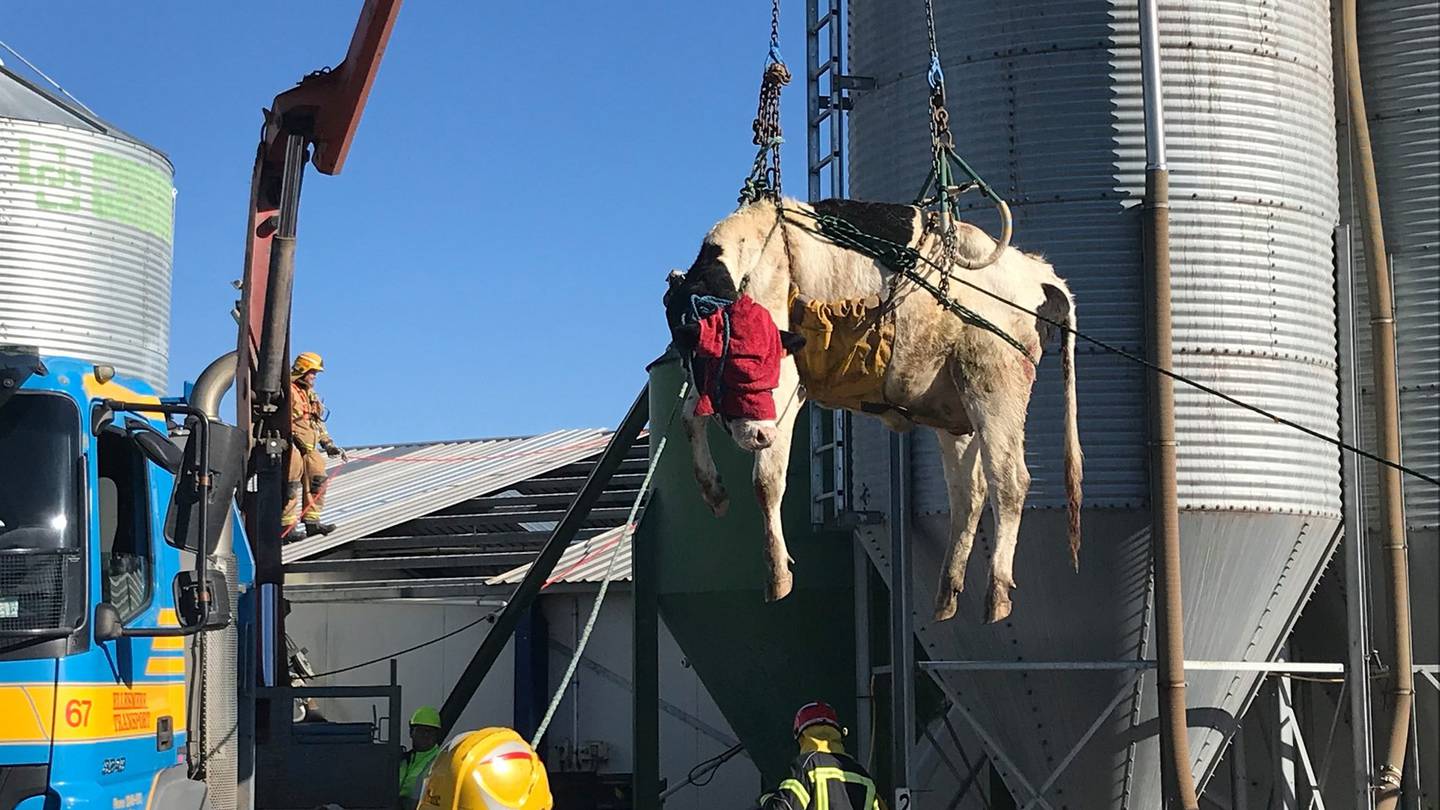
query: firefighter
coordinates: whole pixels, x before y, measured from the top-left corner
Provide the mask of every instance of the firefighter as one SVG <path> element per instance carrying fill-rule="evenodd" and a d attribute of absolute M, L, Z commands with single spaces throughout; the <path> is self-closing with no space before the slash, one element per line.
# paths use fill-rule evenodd
<path fill-rule="evenodd" d="M 431 706 L 422 706 L 415 711 L 410 720 L 410 729 L 412 748 L 402 753 L 399 776 L 399 790 L 402 807 L 408 810 L 415 808 L 420 798 L 419 788 L 423 784 L 425 775 L 435 761 L 441 750 L 442 724 L 438 710 Z"/>
<path fill-rule="evenodd" d="M 759 804 L 760 810 L 806 810 L 824 808 L 831 810 L 884 810 L 885 805 L 879 798 L 875 783 L 861 765 L 846 753 L 843 744 L 844 731 L 833 708 L 822 702 L 811 702 L 800 708 L 794 718 L 793 733 L 800 750 L 792 764 L 790 777 L 781 782 L 776 791 L 761 797 Z"/>
<path fill-rule="evenodd" d="M 348 461 L 347 453 L 333 442 L 325 427 L 325 409 L 315 389 L 316 377 L 324 370 L 322 356 L 311 351 L 297 355 L 291 370 L 292 426 L 292 449 L 289 456 L 287 498 L 283 523 L 287 528 L 286 540 L 327 534 L 336 529 L 335 525 L 321 522 L 326 476 L 326 462 L 321 453 Z"/>
<path fill-rule="evenodd" d="M 535 752 L 518 733 L 509 728 L 487 728 L 458 735 L 443 747 L 423 785 L 418 810 L 553 810 L 554 804 L 544 766 Z"/>

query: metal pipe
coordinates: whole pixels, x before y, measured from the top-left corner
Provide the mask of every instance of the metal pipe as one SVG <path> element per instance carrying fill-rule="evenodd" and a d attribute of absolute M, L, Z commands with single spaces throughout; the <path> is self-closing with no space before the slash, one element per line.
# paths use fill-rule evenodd
<path fill-rule="evenodd" d="M 238 737 L 239 723 L 237 675 L 238 628 L 232 621 L 225 628 L 206 634 L 198 643 L 204 645 L 203 689 L 205 710 L 203 718 L 206 746 L 207 782 L 211 804 L 214 810 L 234 810 L 240 806 Z M 238 351 L 230 351 L 210 363 L 197 378 L 190 393 L 190 402 L 210 420 L 220 421 L 220 401 L 236 379 Z M 225 577 L 230 605 L 237 605 L 239 596 L 234 547 L 233 519 L 224 523 L 210 564 Z"/>
<path fill-rule="evenodd" d="M 904 434 L 892 433 L 890 437 L 890 543 L 891 557 L 890 598 L 891 728 L 891 757 L 894 807 L 903 807 L 903 797 L 908 796 L 912 778 L 908 753 L 915 737 L 913 613 L 911 607 L 911 589 L 907 525 L 909 507 L 908 486 L 909 441 Z"/>
<path fill-rule="evenodd" d="M 521 616 L 528 610 L 570 542 L 582 526 L 610 479 L 623 461 L 649 418 L 648 383 L 642 390 L 605 448 L 591 473 L 509 600 L 441 707 L 442 736 L 448 735 L 513 634 Z"/>
<path fill-rule="evenodd" d="M 1156 669 L 1160 664 L 1157 660 L 1083 661 L 930 660 L 917 662 L 917 666 L 922 670 L 991 672 L 1120 671 L 1130 671 Z M 1340 674 L 1346 672 L 1346 665 L 1338 663 L 1275 661 L 1277 662 L 1188 659 L 1183 663 L 1188 670 L 1231 673 L 1244 672 L 1304 674 Z M 1425 667 L 1419 666 L 1416 671 L 1424 671 Z"/>
<path fill-rule="evenodd" d="M 1173 381 L 1167 375 L 1153 374 L 1148 376 L 1149 470 L 1152 519 L 1151 533 L 1157 615 L 1159 729 L 1164 795 L 1184 810 L 1199 810 L 1188 743 L 1183 632 L 1183 606 L 1178 511 Z M 1173 361 L 1169 218 L 1169 186 L 1166 162 L 1157 0 L 1140 0 L 1140 37 L 1147 155 L 1143 245 L 1148 314 L 1147 359 L 1161 368 L 1170 369 Z"/>
<path fill-rule="evenodd" d="M 1369 604 L 1370 583 L 1363 470 L 1355 453 L 1342 453 L 1343 516 L 1347 634 L 1347 666 L 1346 685 L 1351 723 L 1352 746 L 1353 806 L 1358 810 L 1373 810 L 1375 797 L 1370 784 L 1374 750 L 1369 657 L 1371 651 Z M 1359 445 L 1361 402 L 1355 338 L 1354 286 L 1350 228 L 1341 225 L 1335 238 L 1337 286 L 1338 341 L 1340 360 L 1341 406 L 1341 437 L 1347 444 Z"/>
<path fill-rule="evenodd" d="M 196 380 L 191 391 L 190 402 L 212 420 L 221 421 L 219 410 L 220 403 L 226 392 L 232 385 L 236 377 L 238 352 L 233 350 L 212 361 L 201 373 Z"/>
<path fill-rule="evenodd" d="M 816 170 L 819 160 L 819 132 L 815 124 L 819 103 L 819 89 L 817 79 L 819 60 L 819 0 L 806 0 L 806 49 L 807 79 L 806 85 L 807 153 L 807 163 L 809 168 L 807 182 L 807 200 L 818 201 L 821 195 L 820 175 Z"/>
<path fill-rule="evenodd" d="M 1359 57 L 1355 0 L 1341 0 L 1341 23 L 1348 118 L 1352 146 L 1362 198 L 1361 213 L 1367 269 L 1375 411 L 1379 456 L 1392 461 L 1401 461 L 1394 319 L 1391 282 L 1385 245 L 1374 158 L 1371 147 Z M 1391 810 L 1396 807 L 1402 782 L 1414 689 L 1406 528 L 1400 472 L 1391 466 L 1379 467 L 1381 527 L 1392 611 L 1392 638 L 1395 658 L 1390 693 L 1393 711 L 1387 743 L 1377 776 L 1377 809 Z"/>
<path fill-rule="evenodd" d="M 1169 170 L 1166 154 L 1163 102 L 1163 89 L 1160 66 L 1160 49 L 1158 39 L 1158 13 L 1156 0 L 1140 0 L 1139 20 L 1140 28 L 1143 99 L 1147 169 Z"/>
<path fill-rule="evenodd" d="M 873 675 L 871 669 L 869 578 L 871 563 L 857 532 L 852 538 L 853 607 L 855 655 L 854 667 L 855 703 L 855 743 L 853 747 L 855 758 L 869 766 L 874 762 L 872 717 L 874 709 Z M 819 412 L 814 412 L 812 418 L 822 417 Z"/>

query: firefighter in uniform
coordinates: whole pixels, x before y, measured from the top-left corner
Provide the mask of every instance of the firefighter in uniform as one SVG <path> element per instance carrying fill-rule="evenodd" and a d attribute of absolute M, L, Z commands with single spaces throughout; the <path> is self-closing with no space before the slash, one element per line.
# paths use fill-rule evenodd
<path fill-rule="evenodd" d="M 758 804 L 762 810 L 884 810 L 885 806 L 878 796 L 876 785 L 864 768 L 844 751 L 843 742 L 844 731 L 833 708 L 822 702 L 812 702 L 800 708 L 794 719 L 793 733 L 801 751 L 792 762 L 790 777 L 781 782 L 776 791 L 761 797 Z"/>
<path fill-rule="evenodd" d="M 289 456 L 287 482 L 287 499 L 283 524 L 288 529 L 286 540 L 327 534 L 335 529 L 335 525 L 320 522 L 326 478 L 326 462 L 321 453 L 348 461 L 346 453 L 333 442 L 325 427 L 325 408 L 314 388 L 317 375 L 324 371 L 322 358 L 315 352 L 304 352 L 297 356 L 291 369 L 292 429 L 292 448 Z"/>
<path fill-rule="evenodd" d="M 511 729 L 495 727 L 460 734 L 444 746 L 435 760 L 419 794 L 418 810 L 553 810 L 554 803 L 544 766 L 535 752 L 520 735 Z"/>

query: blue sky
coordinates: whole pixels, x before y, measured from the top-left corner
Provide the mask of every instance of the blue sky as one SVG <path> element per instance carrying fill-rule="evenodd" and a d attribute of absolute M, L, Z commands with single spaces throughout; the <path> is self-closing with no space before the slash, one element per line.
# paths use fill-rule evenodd
<path fill-rule="evenodd" d="M 688 266 L 707 227 L 730 211 L 754 153 L 750 128 L 768 37 L 769 3 L 670 2 L 577 3 L 540 0 L 512 3 L 410 0 L 403 6 L 346 167 L 338 178 L 307 173 L 301 216 L 292 346 L 323 353 L 328 370 L 320 388 L 332 412 L 330 430 L 342 444 L 525 434 L 565 427 L 614 425 L 645 380 L 643 368 L 668 342 L 659 302 L 667 269 Z M 263 107 L 307 72 L 341 61 L 360 6 L 358 0 L 102 3 L 73 0 L 5 0 L 0 36 L 103 117 L 168 154 L 176 168 L 177 204 L 170 378 L 172 391 L 235 342 L 232 281 L 241 275 L 248 186 Z M 798 79 L 784 92 L 786 190 L 804 194 L 803 10 L 792 3 L 782 24 L 782 50 Z"/>

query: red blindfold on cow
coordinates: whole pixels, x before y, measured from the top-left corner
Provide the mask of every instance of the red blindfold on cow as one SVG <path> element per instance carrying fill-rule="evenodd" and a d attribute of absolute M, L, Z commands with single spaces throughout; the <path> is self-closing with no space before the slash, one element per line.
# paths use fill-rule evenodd
<path fill-rule="evenodd" d="M 677 347 L 688 353 L 698 395 L 695 415 L 704 417 L 717 413 L 727 420 L 775 420 L 777 413 L 772 391 L 779 385 L 780 362 L 785 353 L 803 346 L 803 338 L 778 329 L 769 312 L 747 295 L 742 294 L 733 301 L 707 296 L 691 296 L 689 311 L 674 330 Z"/>

